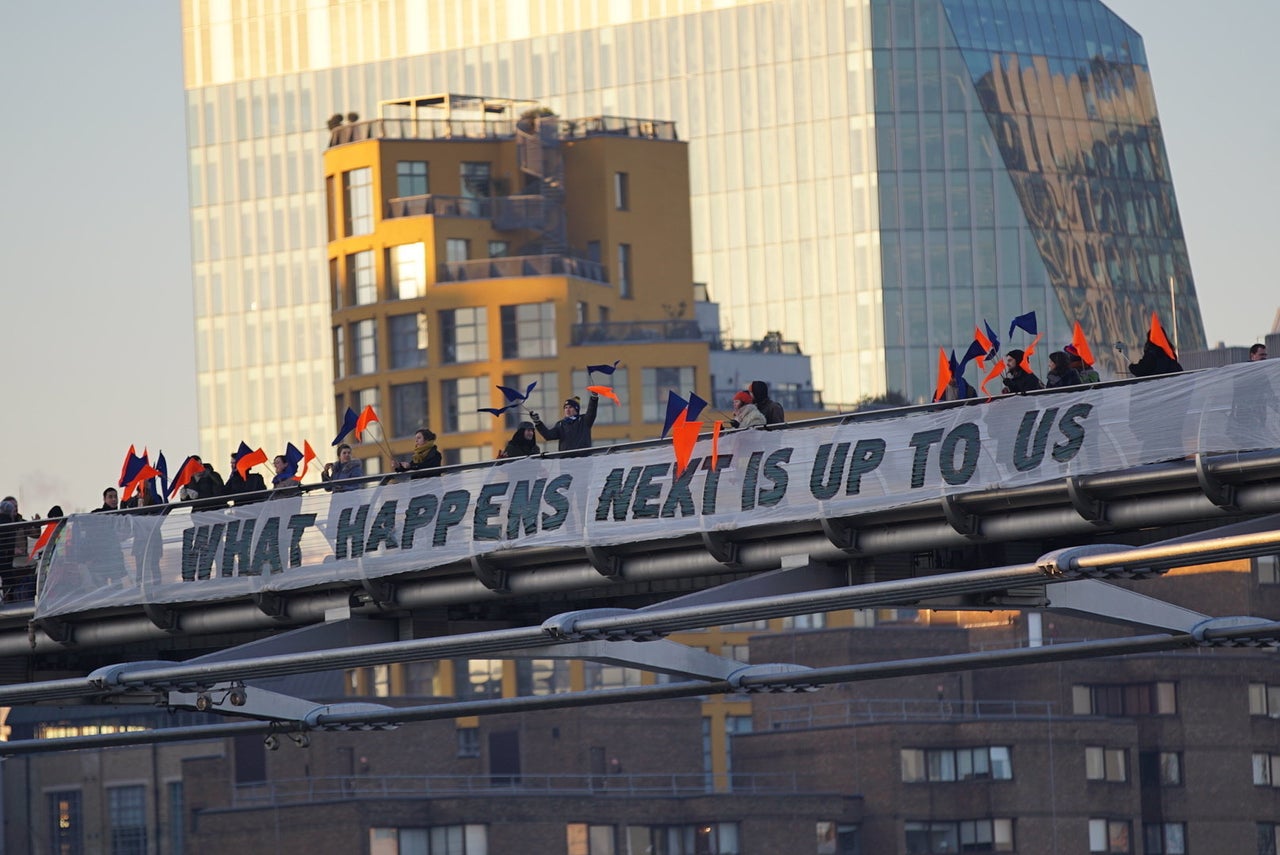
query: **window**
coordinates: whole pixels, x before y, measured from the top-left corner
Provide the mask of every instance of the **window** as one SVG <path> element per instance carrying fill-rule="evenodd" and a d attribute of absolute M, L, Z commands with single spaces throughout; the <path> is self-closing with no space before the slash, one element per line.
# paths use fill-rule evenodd
<path fill-rule="evenodd" d="M 1073 685 L 1073 712 L 1077 715 L 1118 716 L 1151 715 L 1173 715 L 1177 713 L 1176 688 L 1173 682 L 1108 685 Z"/>
<path fill-rule="evenodd" d="M 620 297 L 627 298 L 632 297 L 632 256 L 630 244 L 620 243 L 618 247 L 617 267 L 618 281 L 618 293 Z"/>
<path fill-rule="evenodd" d="M 457 727 L 456 732 L 457 756 L 461 758 L 479 758 L 481 753 L 480 748 L 479 727 Z"/>
<path fill-rule="evenodd" d="M 369 855 L 487 855 L 488 849 L 486 825 L 467 825 L 439 826 L 421 828 L 371 827 L 370 832 Z"/>
<path fill-rule="evenodd" d="M 554 357 L 557 353 L 557 344 L 555 322 L 555 305 L 551 302 L 500 307 L 503 355 L 504 359 Z"/>
<path fill-rule="evenodd" d="M 505 414 L 505 426 L 514 430 L 519 422 L 529 420 L 528 412 L 537 412 L 546 418 L 549 424 L 553 424 L 560 418 L 563 400 L 560 395 L 558 383 L 559 376 L 557 372 L 509 374 L 503 375 L 503 385 L 524 392 L 532 382 L 537 384 L 521 407 L 508 410 Z"/>
<path fill-rule="evenodd" d="M 346 302 L 343 295 L 341 283 L 339 275 L 339 259 L 329 259 L 329 279 L 331 302 L 334 310 L 343 308 Z"/>
<path fill-rule="evenodd" d="M 663 853 L 667 855 L 741 855 L 737 823 L 717 823 L 698 823 L 690 825 L 629 825 L 626 830 L 626 846 L 623 851 L 633 853 Z"/>
<path fill-rule="evenodd" d="M 1089 819 L 1089 853 L 1123 853 L 1127 855 L 1132 852 L 1130 836 L 1130 822 L 1121 820 Z"/>
<path fill-rule="evenodd" d="M 1096 781 L 1124 782 L 1128 780 L 1127 763 L 1127 753 L 1126 749 L 1107 748 L 1100 746 L 1087 746 L 1085 750 L 1086 772 L 1086 779 Z"/>
<path fill-rule="evenodd" d="M 1280 584 L 1280 555 L 1266 555 L 1255 558 L 1255 565 L 1257 569 L 1258 583 L 1262 585 L 1273 585 Z"/>
<path fill-rule="evenodd" d="M 597 375 L 590 375 L 584 370 L 573 370 L 571 387 L 575 390 L 585 390 L 586 386 L 596 384 L 607 385 L 614 389 L 622 403 L 619 405 L 610 400 L 602 398 L 599 404 L 595 426 L 630 423 L 629 391 L 628 370 L 622 366 L 615 370 L 614 374 L 604 377 Z"/>
<path fill-rule="evenodd" d="M 580 325 L 587 323 L 588 313 L 588 303 L 584 301 L 578 301 L 575 305 L 575 319 L 574 323 Z"/>
<path fill-rule="evenodd" d="M 113 855 L 147 855 L 146 787 L 142 785 L 114 786 L 107 789 L 107 795 L 110 832 L 110 850 Z"/>
<path fill-rule="evenodd" d="M 752 733 L 752 717 L 748 715 L 725 715 L 725 733 L 726 769 L 729 773 L 733 772 L 732 750 L 733 746 L 733 735 L 741 733 Z"/>
<path fill-rule="evenodd" d="M 347 276 L 348 288 L 352 297 L 352 305 L 369 305 L 377 302 L 378 298 L 374 255 L 372 251 L 365 251 L 347 255 Z"/>
<path fill-rule="evenodd" d="M 491 194 L 491 165 L 487 162 L 462 162 L 460 169 L 460 195 L 465 198 L 488 198 Z"/>
<path fill-rule="evenodd" d="M 446 364 L 453 364 L 488 360 L 487 311 L 484 306 L 441 311 L 439 316 L 443 355 L 441 360 Z"/>
<path fill-rule="evenodd" d="M 421 196 L 429 194 L 429 162 L 417 161 L 399 161 L 396 166 L 397 178 L 397 197 Z"/>
<path fill-rule="evenodd" d="M 607 665 L 597 662 L 583 662 L 585 687 L 589 690 L 608 688 L 618 688 L 641 685 L 643 672 L 638 669 L 612 665 Z"/>
<path fill-rule="evenodd" d="M 392 409 L 392 437 L 410 437 L 419 429 L 427 426 L 428 412 L 427 402 L 428 398 L 427 385 L 424 381 L 406 384 L 392 385 L 390 389 Z"/>
<path fill-rule="evenodd" d="M 1258 845 L 1257 850 L 1260 855 L 1277 855 L 1280 851 L 1280 823 L 1258 823 L 1257 827 Z"/>
<path fill-rule="evenodd" d="M 84 829 L 81 808 L 81 793 L 77 790 L 52 792 L 48 794 L 48 814 L 50 821 L 49 837 L 51 844 L 51 851 L 64 855 L 81 855 L 84 851 L 83 841 Z"/>
<path fill-rule="evenodd" d="M 411 299 L 424 296 L 426 283 L 425 252 L 425 245 L 420 242 L 393 246 L 388 251 L 388 274 L 390 281 L 390 293 L 398 299 Z"/>
<path fill-rule="evenodd" d="M 901 752 L 903 782 L 949 782 L 979 779 L 1012 780 L 1012 775 L 1010 747 L 1005 746 L 981 746 L 969 748 L 947 749 L 904 749 Z"/>
<path fill-rule="evenodd" d="M 445 692 L 439 681 L 440 675 L 439 663 L 435 661 L 406 662 L 405 677 L 408 695 L 416 697 L 434 697 L 443 695 Z"/>
<path fill-rule="evenodd" d="M 454 670 L 455 674 L 455 696 L 461 700 L 472 700 L 486 698 L 502 698 L 503 659 L 472 659 L 470 660 L 455 660 Z"/>
<path fill-rule="evenodd" d="M 1178 786 L 1182 785 L 1181 755 L 1177 752 L 1141 752 L 1139 756 L 1139 774 L 1142 787 Z"/>
<path fill-rule="evenodd" d="M 627 172 L 614 172 L 614 194 L 615 210 L 624 211 L 629 210 L 629 177 Z"/>
<path fill-rule="evenodd" d="M 427 365 L 428 328 L 425 313 L 388 316 L 388 328 L 390 369 L 395 370 L 423 367 Z"/>
<path fill-rule="evenodd" d="M 568 660 L 550 659 L 517 660 L 516 666 L 517 674 L 517 691 L 520 696 L 557 694 L 571 691 Z"/>
<path fill-rule="evenodd" d="M 491 258 L 500 258 L 509 256 L 509 242 L 504 240 L 490 240 L 488 243 L 488 256 Z"/>
<path fill-rule="evenodd" d="M 1248 689 L 1249 712 L 1250 716 L 1263 716 L 1273 718 L 1280 718 L 1280 685 L 1272 685 L 1260 683 L 1250 683 Z"/>
<path fill-rule="evenodd" d="M 1186 855 L 1185 830 L 1185 823 L 1153 823 L 1144 826 L 1144 850 L 1147 855 Z"/>
<path fill-rule="evenodd" d="M 1280 787 L 1280 754 L 1254 753 L 1252 756 L 1253 784 L 1257 786 L 1263 786 Z"/>
<path fill-rule="evenodd" d="M 908 821 L 904 823 L 906 851 L 915 855 L 938 853 L 973 852 L 1001 852 L 1014 851 L 1013 838 L 1013 819 L 980 819 L 954 822 L 940 822 Z"/>
<path fill-rule="evenodd" d="M 466 378 L 448 379 L 441 381 L 441 391 L 443 410 L 443 427 L 446 432 L 452 433 L 482 430 L 490 425 L 481 419 L 493 419 L 488 413 L 477 412 L 478 408 L 490 406 L 487 378 Z"/>
<path fill-rule="evenodd" d="M 817 855 L 859 855 L 862 851 L 859 826 L 840 824 L 833 822 L 820 821 L 815 824 L 817 841 L 816 850 Z"/>
<path fill-rule="evenodd" d="M 584 823 L 569 823 L 566 827 L 567 855 L 616 855 L 615 841 L 616 827 L 611 825 L 591 825 Z"/>
<path fill-rule="evenodd" d="M 372 173 L 369 167 L 343 172 L 343 182 L 345 225 L 345 237 L 368 234 L 373 230 L 372 196 Z"/>
<path fill-rule="evenodd" d="M 645 422 L 663 423 L 666 413 L 668 393 L 672 391 L 685 398 L 695 385 L 695 368 L 690 367 L 659 367 L 642 369 L 642 392 L 643 410 L 642 417 Z"/>
<path fill-rule="evenodd" d="M 340 379 L 346 376 L 345 328 L 341 326 L 333 327 L 333 366 L 335 379 Z"/>
<path fill-rule="evenodd" d="M 787 616 L 782 619 L 781 624 L 781 629 L 794 630 L 803 630 L 820 629 L 825 627 L 825 613 L 814 613 L 812 614 Z"/>
<path fill-rule="evenodd" d="M 369 319 L 353 323 L 354 355 L 355 360 L 354 369 L 355 374 L 369 374 L 377 371 L 376 320 Z"/>
<path fill-rule="evenodd" d="M 448 238 L 446 241 L 446 261 L 450 263 L 466 262 L 469 258 L 469 240 L 460 238 Z"/>
<path fill-rule="evenodd" d="M 168 797 L 168 813 L 169 819 L 168 828 L 169 852 L 173 855 L 182 855 L 186 851 L 185 842 L 185 808 L 184 785 L 182 781 L 169 781 L 166 786 Z"/>

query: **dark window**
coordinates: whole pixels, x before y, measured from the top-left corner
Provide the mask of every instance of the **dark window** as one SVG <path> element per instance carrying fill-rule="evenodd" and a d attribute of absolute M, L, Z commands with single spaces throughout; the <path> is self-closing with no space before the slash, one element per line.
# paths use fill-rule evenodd
<path fill-rule="evenodd" d="M 426 195 L 430 192 L 429 187 L 429 167 L 427 162 L 417 161 L 398 161 L 397 166 L 397 197 L 405 197 Z"/>
<path fill-rule="evenodd" d="M 618 293 L 620 297 L 628 298 L 632 297 L 632 259 L 631 244 L 618 244 Z"/>
<path fill-rule="evenodd" d="M 423 382 L 391 385 L 392 423 L 392 436 L 397 437 L 408 437 L 427 424 L 428 411 L 427 402 L 427 384 Z"/>
<path fill-rule="evenodd" d="M 110 832 L 110 852 L 114 855 L 147 855 L 146 795 L 144 785 L 115 786 L 107 789 Z"/>
<path fill-rule="evenodd" d="M 614 172 L 614 193 L 615 209 L 621 211 L 629 210 L 629 177 L 627 172 Z"/>
<path fill-rule="evenodd" d="M 491 194 L 491 165 L 487 162 L 462 162 L 460 170 L 460 195 L 467 198 L 488 198 Z"/>
<path fill-rule="evenodd" d="M 426 315 L 422 313 L 388 316 L 388 328 L 390 343 L 390 368 L 394 370 L 427 366 L 427 328 Z"/>
<path fill-rule="evenodd" d="M 51 851 L 63 855 L 81 855 L 84 851 L 83 843 L 84 829 L 81 805 L 81 794 L 79 790 L 53 792 L 48 794 L 48 812 L 50 824 L 50 833 Z"/>

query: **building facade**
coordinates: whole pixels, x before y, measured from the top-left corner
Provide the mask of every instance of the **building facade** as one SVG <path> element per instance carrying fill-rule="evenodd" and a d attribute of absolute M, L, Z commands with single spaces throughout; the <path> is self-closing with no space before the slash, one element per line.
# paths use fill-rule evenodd
<path fill-rule="evenodd" d="M 899 0 L 738 2 L 597 0 L 568 7 L 531 0 L 431 4 L 418 0 L 270 4 L 263 10 L 201 0 L 184 0 L 184 18 L 200 444 L 206 454 L 223 453 L 247 435 L 270 447 L 327 433 L 334 421 L 322 156 L 332 114 L 374 116 L 378 102 L 420 92 L 491 92 L 538 100 L 563 115 L 663 116 L 675 120 L 689 143 L 693 279 L 707 284 L 724 306 L 728 338 L 751 339 L 781 328 L 813 357 L 814 380 L 830 401 L 851 402 L 895 390 L 917 400 L 928 397 L 938 348 L 964 348 L 982 319 L 1003 328 L 1013 316 L 1036 310 L 1047 345 L 1066 342 L 1077 319 L 1100 353 L 1115 339 L 1139 346 L 1152 310 L 1159 312 L 1181 348 L 1203 348 L 1203 331 L 1141 37 L 1097 0 Z"/>

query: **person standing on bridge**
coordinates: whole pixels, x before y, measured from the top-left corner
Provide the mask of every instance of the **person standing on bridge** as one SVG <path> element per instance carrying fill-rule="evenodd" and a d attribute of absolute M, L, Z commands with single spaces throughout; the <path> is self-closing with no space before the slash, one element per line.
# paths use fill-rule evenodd
<path fill-rule="evenodd" d="M 519 425 L 506 445 L 499 455 L 499 459 L 514 458 L 536 455 L 540 454 L 540 449 L 535 440 L 535 428 L 532 422 L 522 421 Z"/>
<path fill-rule="evenodd" d="M 1019 394 L 1037 390 L 1044 388 L 1040 379 L 1032 372 L 1025 370 L 1022 366 L 1026 353 L 1021 349 L 1011 349 L 1005 356 L 1006 373 L 1003 382 L 1003 389 L 1006 394 Z"/>
<path fill-rule="evenodd" d="M 364 476 L 363 463 L 358 459 L 353 458 L 351 445 L 343 443 L 338 446 L 338 462 L 334 463 L 326 463 L 321 474 L 322 481 L 332 485 L 325 488 L 336 492 L 357 489 L 357 485 L 350 485 L 346 486 L 330 483 L 336 481 L 360 478 Z"/>
<path fill-rule="evenodd" d="M 1051 388 L 1080 385 L 1081 379 L 1077 371 L 1070 365 L 1068 355 L 1062 351 L 1054 351 L 1049 356 L 1051 367 L 1046 376 L 1045 387 Z"/>
<path fill-rule="evenodd" d="M 1070 367 L 1075 370 L 1081 384 L 1093 384 L 1101 382 L 1100 374 L 1093 366 L 1085 363 L 1077 348 L 1074 344 L 1068 344 L 1064 348 Z"/>
<path fill-rule="evenodd" d="M 395 470 L 400 472 L 427 470 L 439 468 L 442 464 L 442 456 L 436 445 L 437 434 L 426 428 L 421 428 L 415 432 L 415 447 L 412 455 L 408 462 L 399 461 L 395 465 Z M 422 475 L 428 474 L 422 471 Z"/>
<path fill-rule="evenodd" d="M 760 380 L 750 382 L 750 390 L 754 405 L 764 417 L 766 424 L 783 424 L 785 420 L 785 411 L 781 404 L 769 397 L 769 388 L 767 382 Z"/>
<path fill-rule="evenodd" d="M 733 398 L 733 416 L 730 420 L 731 426 L 735 428 L 744 428 L 763 427 L 766 423 L 766 419 L 753 402 L 751 393 L 744 390 L 736 393 Z"/>
<path fill-rule="evenodd" d="M 1252 362 L 1259 361 L 1263 361 L 1267 359 L 1267 346 L 1262 343 L 1256 343 L 1250 347 L 1248 361 Z"/>
<path fill-rule="evenodd" d="M 599 395 L 592 392 L 586 414 L 581 414 L 580 397 L 569 397 L 563 404 L 563 418 L 550 428 L 545 426 L 537 413 L 531 411 L 530 416 L 538 433 L 546 440 L 559 440 L 559 451 L 587 449 L 592 447 L 592 429 L 598 409 Z"/>
<path fill-rule="evenodd" d="M 1167 352 L 1148 336 L 1145 342 L 1143 354 L 1137 363 L 1131 363 L 1129 367 L 1131 374 L 1136 377 L 1142 377 L 1178 373 L 1182 372 L 1183 368 L 1174 355 Z"/>

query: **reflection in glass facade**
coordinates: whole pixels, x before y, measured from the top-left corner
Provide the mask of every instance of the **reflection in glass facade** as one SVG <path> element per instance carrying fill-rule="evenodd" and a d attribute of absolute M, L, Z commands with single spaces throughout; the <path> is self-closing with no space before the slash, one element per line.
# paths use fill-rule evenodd
<path fill-rule="evenodd" d="M 707 283 L 731 335 L 750 337 L 781 329 L 813 357 L 814 381 L 829 401 L 849 402 L 892 389 L 928 396 L 938 347 L 966 347 L 976 321 L 1006 327 L 1011 316 L 1035 309 L 1045 336 L 1043 352 L 1061 347 L 1078 318 L 1099 355 L 1117 338 L 1137 346 L 1155 309 L 1183 348 L 1204 347 L 1203 331 L 1141 38 L 1097 0 L 727 0 L 711 10 L 703 0 L 591 0 L 569 5 L 538 0 L 329 0 L 243 16 L 240 6 L 183 0 L 201 450 L 224 453 L 245 437 L 271 448 L 332 433 L 334 414 L 322 155 L 332 114 L 374 117 L 379 100 L 448 91 L 540 100 L 564 115 L 639 115 L 674 120 L 689 144 L 695 279 Z M 363 193 L 362 176 L 336 191 Z M 425 171 L 396 179 L 427 182 Z"/>

